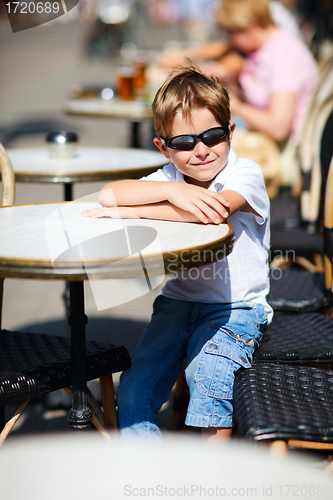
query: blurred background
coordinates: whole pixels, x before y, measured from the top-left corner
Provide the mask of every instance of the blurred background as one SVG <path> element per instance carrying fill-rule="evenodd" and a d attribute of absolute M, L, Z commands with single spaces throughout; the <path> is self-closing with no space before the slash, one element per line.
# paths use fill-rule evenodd
<path fill-rule="evenodd" d="M 161 51 L 191 47 L 220 38 L 221 34 L 214 21 L 214 13 L 218 1 L 212 0 L 80 0 L 78 4 L 65 15 L 36 27 L 25 29 L 26 17 L 17 20 L 20 31 L 13 33 L 3 3 L 0 7 L 0 142 L 7 148 L 45 145 L 45 135 L 52 130 L 75 131 L 79 136 L 81 146 L 128 147 L 131 139 L 128 118 L 113 119 L 70 115 L 65 111 L 68 101 L 89 91 L 98 95 L 104 87 L 115 91 L 117 68 L 144 61 L 149 67 L 151 86 L 144 97 L 149 105 L 154 90 L 163 79 L 157 68 L 157 59 Z M 63 298 L 64 283 L 56 281 L 5 279 L 2 327 L 7 329 L 67 335 Z M 162 287 L 132 302 L 98 313 L 88 283 L 85 283 L 86 309 L 88 317 L 87 338 L 123 344 L 132 352 L 150 318 L 153 300 Z M 282 3 L 294 17 L 305 43 L 317 59 L 327 40 L 332 40 L 333 17 L 331 0 L 284 0 Z M 47 410 L 40 400 L 21 418 L 12 434 L 52 428 L 56 425 L 67 428 L 66 412 L 61 403 L 51 403 Z M 63 200 L 63 185 L 16 183 L 16 204 L 54 202 Z M 103 183 L 79 183 L 74 186 L 74 199 L 99 191 Z M 140 130 L 142 147 L 153 149 L 151 121 L 143 121 Z M 29 14 L 36 22 L 40 22 L 39 14 Z M 166 406 L 165 411 L 165 424 L 168 417 Z"/>

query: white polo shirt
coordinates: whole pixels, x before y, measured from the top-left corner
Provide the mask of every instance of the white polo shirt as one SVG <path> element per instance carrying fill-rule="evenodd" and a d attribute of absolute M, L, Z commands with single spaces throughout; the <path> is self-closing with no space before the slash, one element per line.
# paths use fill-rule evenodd
<path fill-rule="evenodd" d="M 211 264 L 187 270 L 183 269 L 172 279 L 167 282 L 162 291 L 163 295 L 180 300 L 208 303 L 228 303 L 242 301 L 253 303 L 261 303 L 266 309 L 269 321 L 273 318 L 273 311 L 265 299 L 269 291 L 269 276 L 268 257 L 270 245 L 270 205 L 265 186 L 262 170 L 258 164 L 248 159 L 238 159 L 234 151 L 230 148 L 228 161 L 226 165 L 211 183 L 208 189 L 217 192 L 225 190 L 232 190 L 240 193 L 259 216 L 249 212 L 237 211 L 228 218 L 234 227 L 235 243 L 233 250 L 230 255 Z M 178 171 L 172 162 L 164 167 L 144 178 L 144 180 L 185 182 L 183 174 Z"/>

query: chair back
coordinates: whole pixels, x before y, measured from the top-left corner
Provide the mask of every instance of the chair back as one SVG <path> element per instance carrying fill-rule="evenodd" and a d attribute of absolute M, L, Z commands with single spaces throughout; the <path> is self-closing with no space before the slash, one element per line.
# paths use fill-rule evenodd
<path fill-rule="evenodd" d="M 315 229 L 320 213 L 321 199 L 322 193 L 325 193 L 325 186 L 322 185 L 323 181 L 321 162 L 321 148 L 323 133 L 327 122 L 333 111 L 333 89 L 332 94 L 329 99 L 325 100 L 315 111 L 307 131 L 307 138 L 303 144 L 299 154 L 301 166 L 301 170 L 303 177 L 303 189 L 301 195 L 301 212 L 302 220 Z"/>
<path fill-rule="evenodd" d="M 0 172 L 2 179 L 2 193 L 1 206 L 6 206 L 14 204 L 15 194 L 15 178 L 13 168 L 10 159 L 1 143 L 0 145 Z"/>
<path fill-rule="evenodd" d="M 333 156 L 332 156 L 326 184 L 325 198 L 324 217 L 324 229 L 323 233 L 324 239 L 325 265 L 325 281 L 326 289 L 330 291 L 333 295 L 333 281 L 332 277 L 333 269 L 332 263 L 333 265 Z"/>
<path fill-rule="evenodd" d="M 333 57 L 331 57 L 326 64 L 319 87 L 310 102 L 305 116 L 303 122 L 303 126 L 300 137 L 297 158 L 300 172 L 302 176 L 301 198 L 301 218 L 303 222 L 307 223 L 311 230 L 315 232 L 320 213 L 321 195 L 326 187 L 322 185 L 321 167 L 320 164 L 320 152 L 322 135 L 327 121 L 333 109 Z"/>

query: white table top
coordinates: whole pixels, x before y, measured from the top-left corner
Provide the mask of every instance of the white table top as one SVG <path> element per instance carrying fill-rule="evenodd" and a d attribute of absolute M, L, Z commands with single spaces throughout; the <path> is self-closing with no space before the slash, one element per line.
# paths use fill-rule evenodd
<path fill-rule="evenodd" d="M 212 225 L 181 223 L 143 219 L 93 219 L 80 216 L 82 210 L 100 205 L 96 203 L 71 202 L 4 207 L 0 208 L 0 277 L 29 277 L 54 278 L 72 280 L 107 278 L 141 277 L 145 266 L 149 276 L 162 275 L 164 271 L 173 272 L 181 265 L 191 267 L 203 265 L 219 250 L 218 259 L 231 251 L 234 239 L 232 224 Z"/>
<path fill-rule="evenodd" d="M 72 114 L 98 116 L 125 118 L 135 119 L 148 118 L 152 117 L 151 103 L 146 104 L 144 101 L 132 100 L 134 101 L 124 101 L 116 98 L 109 101 L 97 98 L 95 99 L 75 99 L 68 101 L 65 109 L 66 113 Z"/>
<path fill-rule="evenodd" d="M 16 181 L 45 182 L 76 182 L 102 180 L 112 180 L 126 178 L 139 178 L 165 165 L 168 161 L 160 152 L 141 149 L 121 148 L 79 147 L 77 155 L 71 158 L 58 159 L 51 157 L 46 146 L 45 147 L 19 148 L 8 148 L 7 152 L 12 163 L 15 174 Z"/>
<path fill-rule="evenodd" d="M 133 439 L 122 439 L 111 434 L 108 442 L 95 433 L 90 433 L 82 439 L 68 433 L 61 435 L 55 433 L 50 435 L 17 436 L 5 442 L 0 455 L 0 480 L 3 499 L 20 500 L 32 491 L 34 500 L 57 500 L 70 498 L 74 500 L 140 498 L 140 500 L 189 498 L 205 500 L 218 499 L 246 499 L 275 500 L 279 499 L 330 500 L 333 492 L 333 479 L 314 463 L 313 457 L 290 454 L 282 459 L 269 453 L 268 447 L 262 447 L 241 441 L 217 444 L 206 443 L 199 437 L 187 436 L 181 433 L 176 435 L 165 434 L 162 440 Z M 84 480 L 82 458 L 89 460 L 89 478 Z"/>

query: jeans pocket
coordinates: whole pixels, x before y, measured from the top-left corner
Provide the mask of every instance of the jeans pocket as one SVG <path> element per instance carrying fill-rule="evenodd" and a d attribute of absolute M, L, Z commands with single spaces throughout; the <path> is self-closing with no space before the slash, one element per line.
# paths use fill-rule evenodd
<path fill-rule="evenodd" d="M 228 338 L 216 335 L 209 339 L 204 345 L 201 351 L 197 372 L 195 378 L 196 385 L 200 394 L 217 399 L 232 399 L 233 395 L 234 375 L 236 371 L 242 367 L 247 368 L 251 367 L 247 352 L 233 340 Z"/>

